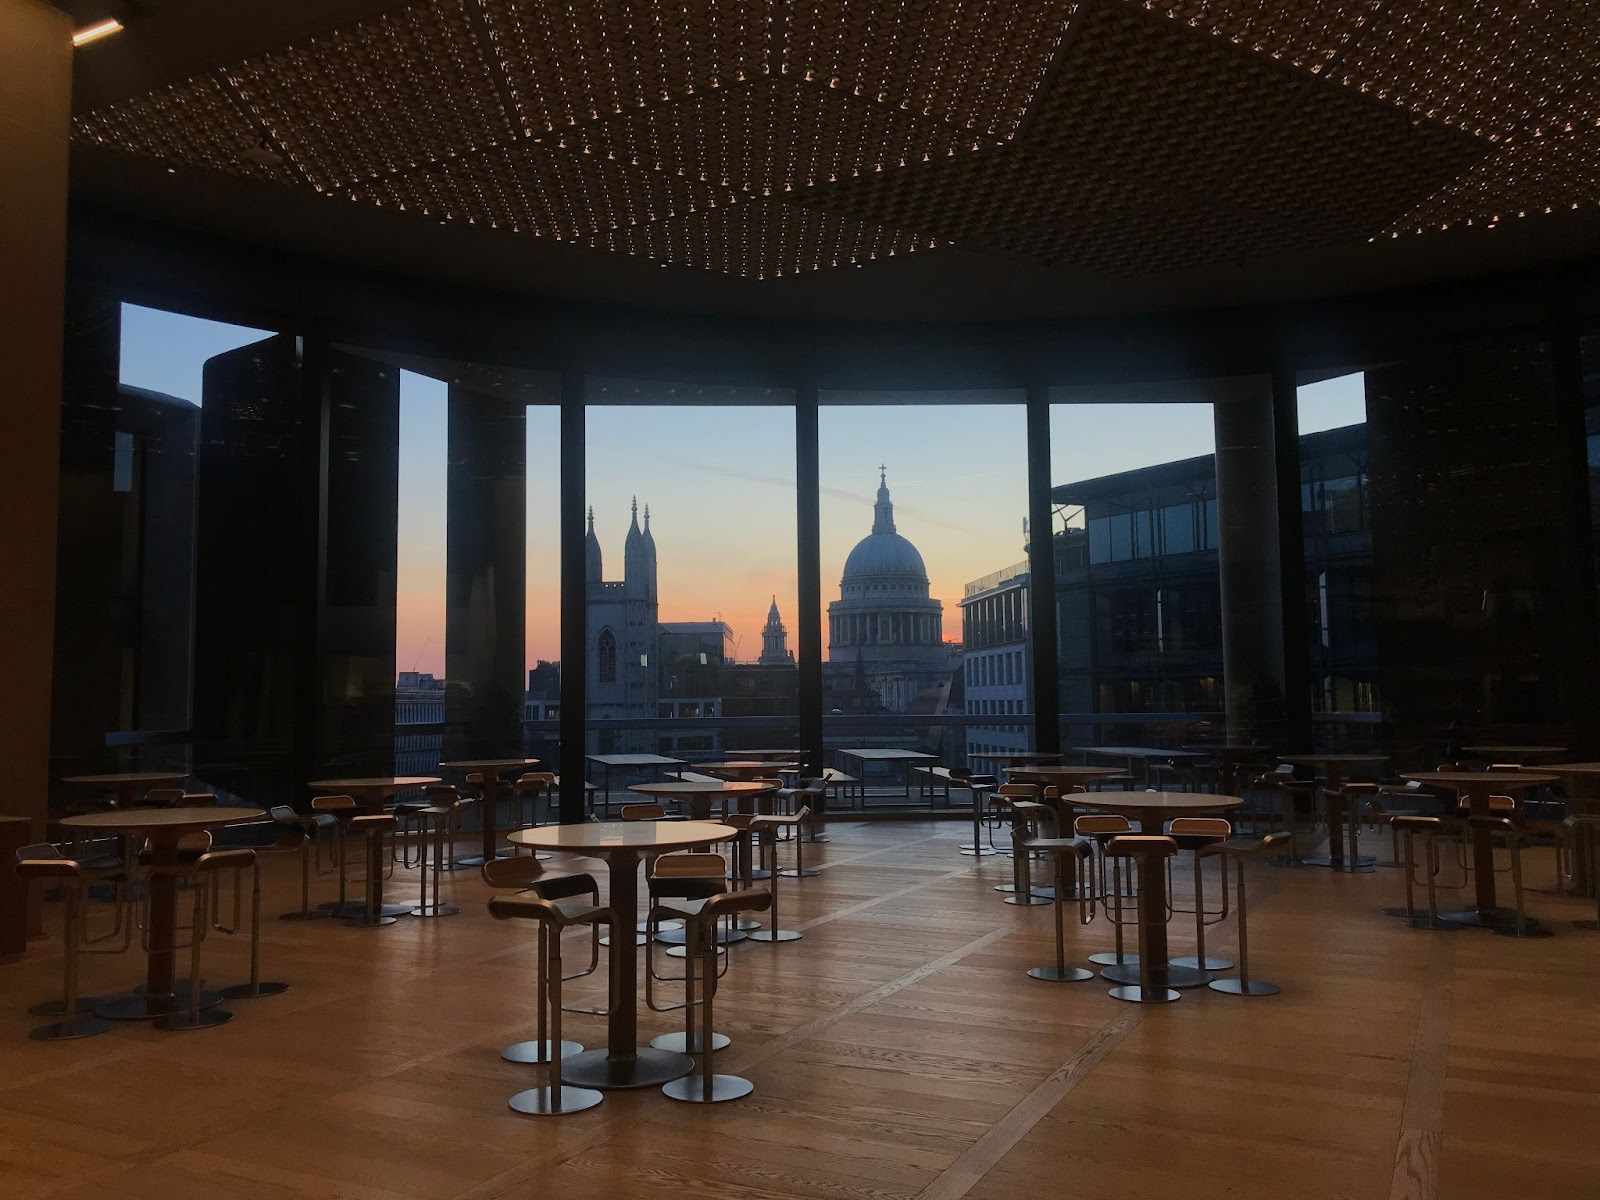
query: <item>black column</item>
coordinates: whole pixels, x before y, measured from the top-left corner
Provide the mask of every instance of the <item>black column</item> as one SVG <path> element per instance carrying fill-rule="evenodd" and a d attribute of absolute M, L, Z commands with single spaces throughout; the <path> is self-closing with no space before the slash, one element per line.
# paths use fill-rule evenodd
<path fill-rule="evenodd" d="M 1597 594 L 1593 520 L 1594 503 L 1587 449 L 1585 375 L 1581 340 L 1574 330 L 1560 330 L 1552 341 L 1555 400 L 1555 440 L 1556 474 L 1560 485 L 1561 539 L 1564 549 L 1559 561 L 1564 570 L 1560 585 L 1565 601 L 1565 625 L 1571 632 L 1572 652 L 1563 675 L 1573 737 L 1568 744 L 1575 758 L 1589 759 L 1600 752 L 1600 690 L 1593 685 L 1600 672 L 1600 598 Z"/>
<path fill-rule="evenodd" d="M 515 756 L 523 754 L 523 706 L 525 691 L 525 641 L 526 405 L 519 400 L 481 394 L 453 384 L 448 391 L 448 473 L 446 619 L 446 700 L 444 758 Z"/>
<path fill-rule="evenodd" d="M 1054 551 L 1049 389 L 1042 385 L 1029 386 L 1026 399 L 1029 521 L 1029 643 L 1031 658 L 1035 750 L 1052 754 L 1060 750 L 1060 693 L 1058 677 L 1055 558 Z"/>
<path fill-rule="evenodd" d="M 561 781 L 559 810 L 562 823 L 580 822 L 585 818 L 585 737 L 587 650 L 585 544 L 586 456 L 585 382 L 582 373 L 568 371 L 561 375 L 560 416 L 560 489 L 559 512 L 560 542 L 560 730 L 559 773 Z"/>
<path fill-rule="evenodd" d="M 1300 440 L 1298 421 L 1298 379 L 1293 368 L 1281 365 L 1272 373 L 1272 391 L 1279 564 L 1282 582 L 1282 618 L 1284 701 L 1284 745 L 1288 751 L 1313 749 L 1308 577 L 1305 564 L 1304 527 L 1301 499 Z"/>
<path fill-rule="evenodd" d="M 817 388 L 805 385 L 795 391 L 796 447 L 797 574 L 797 635 L 799 742 L 805 753 L 804 772 L 819 776 L 823 768 L 822 680 L 819 445 Z"/>

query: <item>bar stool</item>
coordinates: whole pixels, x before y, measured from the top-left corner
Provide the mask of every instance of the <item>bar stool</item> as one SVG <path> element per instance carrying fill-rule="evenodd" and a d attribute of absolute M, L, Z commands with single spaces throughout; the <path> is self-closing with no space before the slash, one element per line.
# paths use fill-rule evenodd
<path fill-rule="evenodd" d="M 769 872 L 771 895 L 770 904 L 761 906 L 770 909 L 769 925 L 765 928 L 759 928 L 747 933 L 750 940 L 769 943 L 789 942 L 802 939 L 803 934 L 796 930 L 780 928 L 776 881 L 780 877 L 796 878 L 794 872 L 777 870 L 777 833 L 786 828 L 796 831 L 792 839 L 798 862 L 802 853 L 798 830 L 801 824 L 809 815 L 809 807 L 804 806 L 792 816 L 760 815 L 753 817 L 749 825 L 755 848 L 761 852 L 770 851 L 771 865 Z"/>
<path fill-rule="evenodd" d="M 1397 867 L 1404 865 L 1400 850 L 1400 835 L 1393 823 L 1397 817 L 1427 815 L 1417 804 L 1429 797 L 1421 782 L 1411 781 L 1401 785 L 1379 783 L 1366 799 L 1367 817 L 1377 830 L 1387 825 L 1391 834 L 1391 860 L 1377 862 L 1378 866 Z"/>
<path fill-rule="evenodd" d="M 1203 895 L 1203 863 L 1201 852 L 1207 847 L 1224 841 L 1233 833 L 1229 820 L 1212 817 L 1179 817 L 1168 822 L 1167 831 L 1177 844 L 1179 850 L 1191 850 L 1194 879 L 1196 934 L 1196 955 L 1170 958 L 1170 964 L 1205 971 L 1230 970 L 1234 963 L 1227 959 L 1207 956 L 1205 943 L 1206 913 Z M 1219 923 L 1228 916 L 1227 877 L 1227 857 L 1219 858 L 1222 907 L 1212 923 Z M 1171 863 L 1168 859 L 1168 881 L 1169 897 L 1172 893 Z"/>
<path fill-rule="evenodd" d="M 254 850 L 237 848 L 204 852 L 191 865 L 179 866 L 178 873 L 189 875 L 193 882 L 193 913 L 189 939 L 190 963 L 186 1006 L 158 1018 L 154 1023 L 156 1028 L 168 1031 L 187 1031 L 218 1026 L 232 1020 L 233 1012 L 217 1007 L 202 1010 L 201 949 L 211 922 L 209 910 L 212 887 L 207 885 L 220 871 L 243 869 L 255 865 L 256 857 Z"/>
<path fill-rule="evenodd" d="M 1262 996 L 1276 994 L 1281 990 L 1276 984 L 1252 978 L 1249 972 L 1245 864 L 1247 859 L 1265 855 L 1275 847 L 1292 840 L 1292 834 L 1274 831 L 1261 838 L 1232 838 L 1203 849 L 1202 857 L 1221 856 L 1232 859 L 1236 873 L 1236 906 L 1238 914 L 1239 977 L 1214 980 L 1207 985 L 1214 991 L 1241 996 Z"/>
<path fill-rule="evenodd" d="M 1011 828 L 1013 878 L 1012 893 L 1002 902 L 1015 906 L 1035 906 L 1055 902 L 1057 898 L 1053 889 L 1034 887 L 1032 875 L 1033 852 L 1026 847 L 1031 841 L 1051 836 L 1055 831 L 1055 812 L 1051 807 L 1036 800 L 1025 798 L 1018 794 L 1007 794 L 1006 800 Z M 1034 785 L 1006 785 L 1031 787 Z M 1040 791 L 1034 787 L 1035 796 Z"/>
<path fill-rule="evenodd" d="M 950 772 L 952 785 L 967 788 L 971 799 L 973 838 L 972 843 L 958 847 L 960 854 L 976 857 L 982 857 L 997 854 L 996 850 L 984 844 L 982 824 L 987 793 L 999 786 L 997 777 L 985 775 L 976 775 L 967 767 L 951 767 Z"/>
<path fill-rule="evenodd" d="M 321 904 L 319 908 L 333 915 L 346 913 L 360 907 L 360 902 L 348 900 L 347 847 L 350 822 L 361 812 L 354 797 L 347 795 L 326 795 L 312 798 L 312 813 L 333 818 L 336 867 L 338 876 L 338 900 Z"/>
<path fill-rule="evenodd" d="M 714 1031 L 710 1042 L 696 1030 L 696 1008 L 701 1010 L 700 1030 L 714 1030 L 714 998 L 722 970 L 718 966 L 717 933 L 721 923 L 730 923 L 741 914 L 762 911 L 773 903 L 770 891 L 743 890 L 723 893 L 699 900 L 674 899 L 652 908 L 652 919 L 668 915 L 683 920 L 688 939 L 686 944 L 684 1052 L 700 1054 L 700 1071 L 665 1084 L 661 1092 L 670 1098 L 691 1103 L 714 1103 L 740 1098 L 753 1092 L 753 1084 L 740 1076 L 713 1074 L 711 1054 L 718 1048 Z M 695 1000 L 696 970 L 698 966 L 701 999 Z"/>
<path fill-rule="evenodd" d="M 1028 854 L 1041 853 L 1048 855 L 1053 863 L 1054 924 L 1056 960 L 1053 965 L 1030 968 L 1027 973 L 1032 978 L 1044 981 L 1059 982 L 1087 981 L 1096 977 L 1092 971 L 1066 965 L 1064 907 L 1068 899 L 1076 897 L 1080 925 L 1087 925 L 1093 920 L 1095 908 L 1095 894 L 1089 875 L 1094 853 L 1093 842 L 1084 838 L 1055 838 L 1033 837 L 1023 845 Z M 1030 805 L 1045 811 L 1037 814 L 1029 814 L 1037 825 L 1042 826 L 1050 814 L 1047 806 L 1016 800 L 1012 808 Z M 1073 870 L 1071 884 L 1066 870 L 1070 864 Z"/>
<path fill-rule="evenodd" d="M 556 776 L 550 772 L 528 772 L 521 775 L 512 786 L 512 817 L 518 827 L 527 828 L 537 827 L 540 823 L 539 805 L 556 785 Z"/>
<path fill-rule="evenodd" d="M 451 785 L 427 785 L 423 790 L 428 803 L 413 812 L 420 825 L 423 841 L 416 861 L 421 871 L 421 891 L 420 902 L 409 915 L 426 919 L 447 917 L 460 914 L 460 906 L 442 901 L 440 891 L 441 877 L 449 868 L 453 846 L 448 838 L 458 819 L 461 803 L 457 789 Z M 432 882 L 432 899 L 428 898 L 430 875 Z M 430 839 L 432 844 L 431 867 L 428 846 Z M 431 824 L 431 840 L 427 828 Z"/>
<path fill-rule="evenodd" d="M 64 900 L 63 946 L 64 950 L 63 998 L 58 1004 L 63 1019 L 30 1030 L 29 1039 L 41 1041 L 86 1038 L 109 1031 L 111 1023 L 92 1014 L 96 998 L 81 998 L 78 994 L 78 958 L 83 940 L 83 913 L 89 885 L 97 876 L 74 860 L 56 852 L 50 855 L 36 856 L 32 853 L 46 847 L 25 847 L 17 853 L 16 874 L 22 881 L 51 880 L 59 888 Z"/>
<path fill-rule="evenodd" d="M 722 894 L 727 886 L 727 861 L 719 854 L 706 851 L 660 855 L 646 879 L 651 903 L 647 914 L 646 1005 L 654 1012 L 676 1011 L 683 1005 L 657 1002 L 654 983 L 685 980 L 695 967 L 689 960 L 687 923 L 670 910 Z M 685 959 L 685 976 L 670 976 L 657 972 L 652 951 L 656 942 L 668 944 L 667 956 Z M 672 1032 L 651 1040 L 654 1048 L 683 1053 L 698 1052 L 698 1042 L 691 1051 L 682 1034 Z M 735 926 L 736 914 L 709 935 L 719 946 L 747 938 L 747 933 Z M 727 1036 L 712 1030 L 712 1051 L 729 1045 Z M 663 928 L 670 921 L 675 927 Z"/>
<path fill-rule="evenodd" d="M 1282 857 L 1271 864 L 1275 867 L 1286 869 L 1308 868 L 1314 865 L 1305 861 L 1296 851 L 1295 838 L 1298 821 L 1297 797 L 1309 797 L 1314 805 L 1317 794 L 1315 784 L 1295 778 L 1293 764 L 1282 763 L 1255 780 L 1255 786 L 1277 792 L 1280 806 L 1279 811 L 1288 836 Z"/>
<path fill-rule="evenodd" d="M 514 890 L 569 908 L 575 904 L 589 908 L 599 908 L 598 886 L 592 874 L 585 872 L 554 873 L 546 870 L 537 859 L 513 857 L 486 861 L 481 868 L 482 878 L 489 887 L 499 890 Z M 501 1050 L 501 1058 L 505 1061 L 536 1064 L 548 1062 L 552 1047 L 547 1028 L 549 1010 L 548 981 L 546 973 L 548 927 L 541 922 L 539 929 L 538 960 L 540 966 L 537 985 L 538 1019 L 537 1039 L 512 1044 Z M 600 927 L 598 923 L 592 926 L 591 961 L 587 967 L 571 975 L 562 975 L 563 982 L 585 977 L 597 971 L 600 958 Z M 578 1042 L 562 1040 L 560 1044 L 560 1058 L 584 1052 L 584 1046 Z M 598 1015 L 595 1010 L 568 1007 L 563 1010 Z"/>
<path fill-rule="evenodd" d="M 249 982 L 217 989 L 223 999 L 257 998 L 281 994 L 289 989 L 289 983 L 280 981 L 262 981 L 260 977 L 261 885 L 260 859 L 263 854 L 303 852 L 308 837 L 300 830 L 287 827 L 280 821 L 270 820 L 220 828 L 214 832 L 212 843 L 213 851 L 242 848 L 252 850 L 251 933 L 251 968 Z M 234 926 L 225 928 L 218 924 L 213 914 L 212 927 L 231 934 L 237 930 L 241 868 L 235 871 Z M 216 871 L 212 873 L 214 899 L 216 895 Z"/>
<path fill-rule="evenodd" d="M 312 842 L 323 828 L 331 828 L 337 823 L 330 813 L 300 814 L 288 805 L 278 805 L 269 809 L 269 818 L 281 824 L 299 830 L 302 834 L 301 848 L 302 902 L 300 909 L 279 914 L 279 920 L 308 920 L 329 918 L 333 915 L 331 910 L 310 907 L 309 896 L 312 867 Z"/>
<path fill-rule="evenodd" d="M 1088 838 L 1097 850 L 1094 886 L 1103 906 L 1113 893 L 1123 897 L 1133 897 L 1137 892 L 1124 881 L 1122 859 L 1109 859 L 1104 850 L 1114 837 L 1132 834 L 1134 830 L 1127 818 L 1113 814 L 1085 814 L 1075 818 L 1073 828 L 1075 835 Z M 1115 952 L 1098 952 L 1089 956 L 1088 961 L 1099 966 L 1121 966 L 1138 965 L 1138 955 L 1125 955 L 1121 927 L 1114 927 Z"/>
<path fill-rule="evenodd" d="M 346 827 L 350 833 L 356 833 L 365 837 L 367 846 L 367 871 L 364 901 L 358 914 L 345 917 L 345 923 L 354 927 L 369 928 L 395 924 L 397 916 L 385 914 L 382 897 L 384 865 L 384 836 L 392 835 L 398 824 L 398 819 L 391 813 L 357 815 L 351 818 Z"/>
<path fill-rule="evenodd" d="M 1540 938 L 1553 936 L 1554 932 L 1526 915 L 1521 852 L 1527 834 L 1511 816 L 1499 814 L 1469 817 L 1467 824 L 1471 830 L 1487 830 L 1491 837 L 1498 837 L 1504 841 L 1510 860 L 1510 875 L 1513 886 L 1515 920 L 1509 927 L 1501 925 L 1494 926 L 1492 931 L 1503 936 L 1513 936 L 1521 938 Z"/>
<path fill-rule="evenodd" d="M 1444 920 L 1439 914 L 1437 899 L 1437 883 L 1441 868 L 1440 842 L 1446 840 L 1454 841 L 1454 836 L 1442 817 L 1397 814 L 1390 817 L 1389 823 L 1396 839 L 1403 838 L 1404 854 L 1401 864 L 1405 870 L 1405 903 L 1403 907 L 1387 907 L 1382 910 L 1386 915 L 1402 918 L 1410 928 L 1434 931 L 1457 931 L 1467 927 L 1461 924 Z M 1416 860 L 1415 855 L 1415 840 L 1422 838 L 1426 858 L 1428 909 L 1426 917 L 1416 911 L 1414 897 Z"/>
<path fill-rule="evenodd" d="M 596 928 L 613 923 L 609 909 L 597 904 L 564 903 L 534 895 L 494 896 L 487 902 L 490 915 L 497 920 L 520 919 L 537 921 L 539 928 L 539 961 L 538 965 L 540 1025 L 542 1031 L 548 1014 L 551 1042 L 562 1048 L 564 1058 L 568 1044 L 562 1040 L 562 934 L 569 927 L 586 925 Z M 549 1085 L 516 1093 L 507 1102 L 512 1110 L 529 1115 L 557 1115 L 581 1111 L 600 1105 L 604 1095 L 597 1090 L 567 1086 L 561 1081 L 560 1056 L 548 1062 Z M 517 862 L 525 860 L 511 859 L 502 861 Z"/>
<path fill-rule="evenodd" d="M 997 825 L 1003 822 L 1011 833 L 1007 846 L 995 846 L 993 829 L 989 833 L 991 847 L 996 853 L 1013 857 L 1012 878 L 1011 882 L 993 886 L 996 892 L 1015 895 L 1022 886 L 1022 870 L 1015 861 L 1016 830 L 1011 815 L 1011 805 L 1014 800 L 1038 801 L 1041 794 L 1040 786 L 1033 784 L 1008 783 L 998 787 L 987 795 L 988 810 Z M 1049 898 L 1039 897 L 1038 904 Z"/>
<path fill-rule="evenodd" d="M 1161 964 L 1161 984 L 1156 983 L 1156 966 L 1148 949 L 1150 929 L 1167 924 L 1171 912 L 1165 902 L 1158 904 L 1161 888 L 1151 888 L 1146 882 L 1147 873 L 1165 870 L 1164 861 L 1177 853 L 1177 845 L 1172 838 L 1161 835 L 1125 834 L 1110 838 L 1103 853 L 1113 861 L 1126 860 L 1139 879 L 1136 912 L 1139 951 L 1138 956 L 1139 980 L 1138 984 L 1120 984 L 1110 989 L 1112 998 L 1135 1003 L 1167 1003 L 1180 999 L 1179 991 L 1165 985 L 1166 963 Z M 1112 920 L 1120 933 L 1123 923 L 1120 891 L 1113 891 L 1111 908 Z"/>

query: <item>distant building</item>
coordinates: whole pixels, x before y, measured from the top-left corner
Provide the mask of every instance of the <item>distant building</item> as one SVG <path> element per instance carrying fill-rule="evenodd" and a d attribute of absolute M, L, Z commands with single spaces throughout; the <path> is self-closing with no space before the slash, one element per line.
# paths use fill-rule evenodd
<path fill-rule="evenodd" d="M 962 602 L 962 667 L 965 711 L 970 719 L 966 727 L 966 753 L 1016 751 L 1027 751 L 1032 709 L 1028 627 L 1029 584 L 1028 563 L 1024 561 L 967 584 Z M 981 720 L 996 717 L 993 723 Z"/>
<path fill-rule="evenodd" d="M 763 641 L 759 664 L 767 666 L 793 664 L 795 660 L 792 653 L 788 648 L 786 629 L 782 622 L 774 595 L 762 635 Z"/>
<path fill-rule="evenodd" d="M 625 539 L 623 581 L 604 581 L 601 549 L 594 527 L 594 514 L 590 509 L 586 539 L 586 625 L 587 717 L 596 719 L 627 718 L 646 720 L 657 717 L 658 681 L 658 608 L 656 546 L 649 530 L 649 511 L 646 507 L 642 529 L 635 498 L 630 526 Z M 589 734 L 589 749 L 594 752 L 654 752 L 655 733 L 641 729 L 598 729 Z"/>

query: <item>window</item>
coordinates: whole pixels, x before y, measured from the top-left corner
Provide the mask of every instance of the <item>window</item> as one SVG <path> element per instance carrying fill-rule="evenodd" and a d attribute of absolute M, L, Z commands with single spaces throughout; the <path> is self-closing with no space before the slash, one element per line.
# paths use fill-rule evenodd
<path fill-rule="evenodd" d="M 598 681 L 602 683 L 615 683 L 617 678 L 617 641 L 611 630 L 607 629 L 600 634 L 596 648 Z"/>

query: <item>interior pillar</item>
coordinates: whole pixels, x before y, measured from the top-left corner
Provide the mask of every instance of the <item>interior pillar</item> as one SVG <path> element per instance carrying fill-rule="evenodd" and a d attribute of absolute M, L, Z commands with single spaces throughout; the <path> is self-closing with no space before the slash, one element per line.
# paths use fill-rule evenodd
<path fill-rule="evenodd" d="M 51 689 L 60 461 L 61 386 L 72 55 L 70 18 L 40 0 L 18 0 L 0 7 L 0 171 L 5 197 L 0 209 L 0 259 L 5 265 L 6 286 L 0 289 L 0 362 L 5 363 L 5 387 L 0 390 L 0 419 L 6 432 L 6 470 L 0 473 L 0 513 L 6 532 L 6 570 L 0 573 L 0 658 L 6 663 L 7 681 L 0 713 L 0 760 L 6 764 L 9 785 L 0 792 L 0 814 L 29 820 L 31 838 L 43 837 L 49 779 Z"/>

